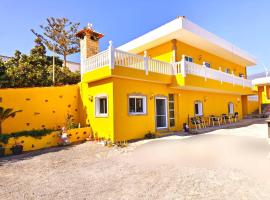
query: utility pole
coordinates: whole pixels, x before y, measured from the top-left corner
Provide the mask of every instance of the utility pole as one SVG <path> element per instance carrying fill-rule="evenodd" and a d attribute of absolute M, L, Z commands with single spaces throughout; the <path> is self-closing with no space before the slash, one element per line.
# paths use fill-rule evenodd
<path fill-rule="evenodd" d="M 53 81 L 53 85 L 55 85 L 55 45 L 53 45 L 53 78 L 52 76 Z"/>

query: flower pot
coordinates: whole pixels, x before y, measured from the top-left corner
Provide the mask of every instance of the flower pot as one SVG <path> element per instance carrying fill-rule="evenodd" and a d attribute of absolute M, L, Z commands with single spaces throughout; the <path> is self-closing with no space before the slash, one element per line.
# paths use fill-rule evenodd
<path fill-rule="evenodd" d="M 14 155 L 18 155 L 22 153 L 23 151 L 23 145 L 19 144 L 14 145 L 11 149 L 11 150 L 13 154 Z"/>
<path fill-rule="evenodd" d="M 0 157 L 3 157 L 5 154 L 5 148 L 2 146 L 0 146 Z"/>

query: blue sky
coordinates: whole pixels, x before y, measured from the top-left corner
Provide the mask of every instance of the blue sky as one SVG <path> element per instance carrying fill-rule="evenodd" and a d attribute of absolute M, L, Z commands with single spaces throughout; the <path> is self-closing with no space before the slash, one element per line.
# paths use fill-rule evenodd
<path fill-rule="evenodd" d="M 262 62 L 270 69 L 270 1 L 264 0 L 257 1 L 241 0 L 236 1 L 226 0 L 220 1 L 216 0 L 169 0 L 165 1 L 149 0 L 138 0 L 134 1 L 122 0 L 45 0 L 27 0 L 23 1 L 17 0 L 0 0 L 0 17 L 1 21 L 0 30 L 0 55 L 12 56 L 16 48 L 24 53 L 28 53 L 33 46 L 34 35 L 30 32 L 31 27 L 39 31 L 39 24 L 44 24 L 47 17 L 65 17 L 75 22 L 80 22 L 82 27 L 91 22 L 96 30 L 105 34 L 105 36 L 101 41 L 101 49 L 105 49 L 108 45 L 108 41 L 112 40 L 115 46 L 119 46 L 173 19 L 177 16 L 184 15 L 192 21 L 213 33 L 225 39 L 255 56 L 258 60 L 258 66 L 247 69 L 249 74 L 255 73 L 263 71 Z M 68 59 L 74 61 L 79 61 L 79 54 L 68 57 Z"/>

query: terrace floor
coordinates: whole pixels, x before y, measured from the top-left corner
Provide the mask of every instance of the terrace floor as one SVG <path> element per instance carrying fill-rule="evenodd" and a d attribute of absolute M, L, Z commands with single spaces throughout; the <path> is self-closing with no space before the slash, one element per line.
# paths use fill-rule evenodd
<path fill-rule="evenodd" d="M 256 121 L 251 125 L 247 124 L 237 128 L 220 129 L 197 135 L 182 136 L 176 135 L 150 140 L 143 140 L 132 143 L 126 148 L 108 148 L 92 142 L 61 148 L 53 148 L 29 153 L 18 156 L 12 156 L 0 159 L 0 199 L 197 199 L 261 199 L 270 199 L 270 148 L 267 137 L 267 125 L 262 121 Z"/>

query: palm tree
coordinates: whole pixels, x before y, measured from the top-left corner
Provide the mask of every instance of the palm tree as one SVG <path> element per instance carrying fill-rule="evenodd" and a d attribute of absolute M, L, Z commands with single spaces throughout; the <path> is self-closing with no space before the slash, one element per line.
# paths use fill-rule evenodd
<path fill-rule="evenodd" d="M 11 117 L 14 118 L 16 115 L 16 113 L 21 112 L 23 111 L 21 110 L 13 111 L 13 109 L 9 108 L 6 109 L 2 107 L 0 107 L 0 136 L 2 133 L 2 123 L 7 119 Z"/>

